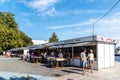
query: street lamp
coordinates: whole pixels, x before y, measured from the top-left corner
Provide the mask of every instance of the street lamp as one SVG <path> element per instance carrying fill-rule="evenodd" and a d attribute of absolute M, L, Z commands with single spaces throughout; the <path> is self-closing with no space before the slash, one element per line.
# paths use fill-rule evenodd
<path fill-rule="evenodd" d="M 93 27 L 92 31 L 93 41 L 94 39 L 94 35 L 95 35 L 94 31 L 94 27 L 95 23 L 93 23 L 93 25 L 92 29 Z"/>

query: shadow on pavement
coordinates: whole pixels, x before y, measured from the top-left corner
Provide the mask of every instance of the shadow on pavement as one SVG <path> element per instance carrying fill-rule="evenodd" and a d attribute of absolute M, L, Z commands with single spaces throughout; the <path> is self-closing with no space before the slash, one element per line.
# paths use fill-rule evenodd
<path fill-rule="evenodd" d="M 1 77 L 0 76 L 0 80 L 7 80 L 5 79 Z"/>
<path fill-rule="evenodd" d="M 49 68 L 55 68 L 47 64 L 40 64 L 40 66 L 43 66 Z"/>
<path fill-rule="evenodd" d="M 79 74 L 81 73 L 69 70 L 61 70 L 61 71 L 69 73 L 75 73 Z"/>
<path fill-rule="evenodd" d="M 52 74 L 51 76 L 59 77 L 64 75 L 58 74 Z"/>
<path fill-rule="evenodd" d="M 8 79 L 1 77 L 0 76 L 0 80 L 38 80 L 36 78 L 32 77 L 26 77 L 28 78 L 24 77 L 17 77 L 13 76 L 15 77 L 11 77 Z"/>
<path fill-rule="evenodd" d="M 79 71 L 83 71 L 79 68 L 79 69 L 72 68 L 68 68 L 71 70 Z"/>

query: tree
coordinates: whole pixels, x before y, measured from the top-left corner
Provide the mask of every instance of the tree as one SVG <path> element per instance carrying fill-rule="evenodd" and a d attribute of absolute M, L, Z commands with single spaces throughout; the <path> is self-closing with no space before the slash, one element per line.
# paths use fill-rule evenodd
<path fill-rule="evenodd" d="M 0 52 L 4 50 L 8 50 L 12 48 L 23 47 L 28 46 L 33 44 L 32 41 L 32 39 L 25 34 L 25 33 L 20 30 L 19 31 L 18 25 L 15 20 L 14 18 L 14 14 L 7 12 L 0 12 Z"/>
<path fill-rule="evenodd" d="M 28 46 L 33 44 L 32 39 L 26 35 L 26 34 L 21 31 L 19 31 L 20 36 L 23 41 L 23 47 Z"/>
<path fill-rule="evenodd" d="M 49 38 L 49 42 L 58 42 L 59 39 L 58 38 L 56 34 L 55 35 L 55 31 L 52 35 L 53 36 Z"/>
<path fill-rule="evenodd" d="M 10 28 L 16 28 L 14 29 L 18 30 L 18 24 L 16 22 L 14 17 L 15 15 L 9 12 L 0 12 L 1 14 L 0 13 L 1 19 L 3 24 L 8 26 Z"/>

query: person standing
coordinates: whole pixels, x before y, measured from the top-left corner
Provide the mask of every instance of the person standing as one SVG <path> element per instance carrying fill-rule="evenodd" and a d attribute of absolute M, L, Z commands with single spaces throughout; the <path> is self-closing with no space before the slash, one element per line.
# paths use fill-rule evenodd
<path fill-rule="evenodd" d="M 86 51 L 87 50 L 83 49 L 80 56 L 81 56 L 82 63 L 82 67 L 83 75 L 85 75 L 85 73 L 87 66 L 87 62 Z"/>
<path fill-rule="evenodd" d="M 60 49 L 59 55 L 58 53 L 58 58 L 63 58 L 63 53 Z M 61 61 L 60 63 L 59 61 L 59 65 L 63 66 L 63 61 Z M 58 60 L 56 64 L 58 67 Z"/>
<path fill-rule="evenodd" d="M 58 55 L 59 58 L 63 58 L 63 54 L 61 50 L 60 51 Z"/>
<path fill-rule="evenodd" d="M 51 57 L 55 57 L 54 53 L 54 49 L 51 53 Z"/>
<path fill-rule="evenodd" d="M 26 52 L 24 52 L 23 55 L 23 61 L 27 60 L 27 55 L 28 51 Z"/>
<path fill-rule="evenodd" d="M 27 52 L 27 56 L 26 60 L 29 61 L 30 59 L 30 54 L 28 50 Z"/>
<path fill-rule="evenodd" d="M 67 61 L 67 65 L 70 66 L 70 54 L 71 53 L 67 52 L 67 57 L 66 55 Z"/>
<path fill-rule="evenodd" d="M 42 57 L 42 63 L 44 63 L 44 51 L 43 50 L 41 55 Z"/>
<path fill-rule="evenodd" d="M 94 54 L 92 49 L 90 49 L 90 53 L 88 54 L 89 66 L 90 70 L 91 68 L 91 73 L 93 73 L 94 60 Z"/>
<path fill-rule="evenodd" d="M 47 50 L 44 54 L 44 62 L 47 63 Z"/>

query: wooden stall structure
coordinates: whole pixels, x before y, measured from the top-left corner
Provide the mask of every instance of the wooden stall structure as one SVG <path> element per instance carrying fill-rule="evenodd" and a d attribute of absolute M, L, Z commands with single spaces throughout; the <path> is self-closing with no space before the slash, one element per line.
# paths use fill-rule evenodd
<path fill-rule="evenodd" d="M 24 47 L 19 47 L 21 48 L 14 48 L 10 50 L 11 54 L 11 57 L 23 57 L 21 56 L 29 50 Z"/>
<path fill-rule="evenodd" d="M 57 52 L 57 51 L 62 50 L 63 54 L 64 54 L 65 58 L 69 59 L 70 62 L 71 63 L 67 63 L 72 66 L 76 66 L 80 67 L 81 66 L 81 62 L 80 57 L 81 49 L 86 49 L 88 55 L 89 51 L 89 49 L 93 49 L 95 58 L 94 63 L 94 69 L 98 69 L 96 70 L 103 68 L 107 68 L 113 66 L 114 66 L 115 58 L 115 48 L 118 41 L 117 40 L 105 37 L 97 36 L 87 36 L 89 37 L 84 37 L 72 39 L 59 41 L 60 42 L 49 43 L 37 45 L 28 46 L 24 52 L 29 50 L 29 51 L 33 52 L 34 50 L 37 54 L 36 53 L 36 57 L 40 57 L 41 56 L 41 52 L 46 50 L 48 52 L 48 56 L 50 51 L 54 50 L 56 51 L 55 55 L 59 54 Z M 13 49 L 12 51 L 16 51 L 16 48 L 15 50 Z M 19 50 L 18 48 L 17 50 Z M 68 57 L 69 55 L 69 58 Z"/>

